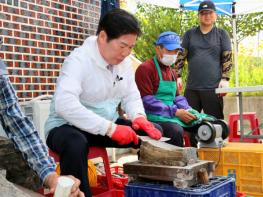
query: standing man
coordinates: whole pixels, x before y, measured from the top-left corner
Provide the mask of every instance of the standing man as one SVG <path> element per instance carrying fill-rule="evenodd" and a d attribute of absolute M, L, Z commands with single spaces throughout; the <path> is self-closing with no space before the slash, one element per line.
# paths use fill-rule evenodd
<path fill-rule="evenodd" d="M 121 9 L 114 9 L 106 14 L 100 21 L 98 27 L 97 36 L 91 36 L 84 41 L 83 45 L 73 51 L 65 60 L 57 82 L 56 91 L 51 106 L 50 114 L 45 126 L 48 147 L 60 155 L 61 173 L 65 175 L 69 174 L 73 175 L 81 180 L 80 190 L 84 192 L 86 197 L 90 197 L 91 193 L 87 179 L 87 155 L 90 146 L 111 147 L 139 147 L 139 142 L 137 134 L 148 135 L 154 139 L 160 139 L 162 135 L 146 118 L 142 102 L 134 78 L 134 74 L 131 63 L 127 57 L 131 52 L 140 33 L 139 23 L 133 15 Z M 122 105 L 130 120 L 118 120 L 117 107 L 121 101 Z"/>
<path fill-rule="evenodd" d="M 202 110 L 207 114 L 214 116 L 218 119 L 224 119 L 223 110 L 223 95 L 219 95 L 215 93 L 215 88 L 228 87 L 229 85 L 229 76 L 232 65 L 232 55 L 230 38 L 225 30 L 215 27 L 214 24 L 217 18 L 215 4 L 211 1 L 204 1 L 199 4 L 198 15 L 200 25 L 189 30 L 183 36 L 182 46 L 186 50 L 179 55 L 176 64 L 176 68 L 180 71 L 184 64 L 186 58 L 188 62 L 188 73 L 185 94 L 190 106 L 200 112 Z"/>
<path fill-rule="evenodd" d="M 54 193 L 59 177 L 55 171 L 56 164 L 52 158 L 48 156 L 48 152 L 47 148 L 43 143 L 40 138 L 33 124 L 28 117 L 25 116 L 22 112 L 18 102 L 18 99 L 9 79 L 5 63 L 0 59 L 0 122 L 6 134 L 12 141 L 17 149 L 20 151 L 30 167 L 35 171 L 36 171 L 42 183 L 50 189 L 51 193 Z M 71 191 L 71 196 L 78 197 L 84 197 L 84 195 L 79 189 L 80 181 L 75 178 L 71 176 L 75 183 Z"/>

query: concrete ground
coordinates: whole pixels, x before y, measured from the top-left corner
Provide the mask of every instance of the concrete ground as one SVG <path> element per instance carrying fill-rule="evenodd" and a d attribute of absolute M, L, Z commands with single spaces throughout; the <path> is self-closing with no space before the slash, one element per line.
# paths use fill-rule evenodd
<path fill-rule="evenodd" d="M 28 189 L 18 185 L 15 185 L 18 189 L 22 191 L 31 197 L 43 197 L 43 195 L 41 195 Z"/>

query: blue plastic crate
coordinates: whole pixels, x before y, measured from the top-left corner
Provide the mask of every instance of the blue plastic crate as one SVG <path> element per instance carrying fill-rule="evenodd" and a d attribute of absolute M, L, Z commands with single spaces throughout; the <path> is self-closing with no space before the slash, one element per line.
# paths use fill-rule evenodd
<path fill-rule="evenodd" d="M 208 185 L 197 185 L 190 188 L 182 189 L 175 188 L 171 185 L 155 184 L 151 183 L 135 182 L 128 183 L 125 187 L 125 197 L 236 197 L 236 192 L 235 179 L 232 177 L 214 177 L 210 179 L 210 180 Z"/>

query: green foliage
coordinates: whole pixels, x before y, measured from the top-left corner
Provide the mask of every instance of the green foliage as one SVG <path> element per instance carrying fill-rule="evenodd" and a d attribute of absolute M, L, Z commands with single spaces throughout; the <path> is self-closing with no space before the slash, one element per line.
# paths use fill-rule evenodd
<path fill-rule="evenodd" d="M 136 14 L 141 24 L 142 32 L 143 32 L 142 36 L 138 39 L 137 43 L 134 49 L 136 56 L 139 60 L 144 61 L 147 59 L 152 57 L 155 53 L 154 43 L 159 34 L 165 31 L 175 31 L 178 35 L 182 36 L 185 31 L 191 27 L 197 25 L 197 20 L 196 13 L 187 11 L 183 11 L 178 9 L 171 9 L 160 7 L 149 5 L 142 5 L 144 6 L 139 6 L 138 10 Z"/>
<path fill-rule="evenodd" d="M 263 64 L 258 64 L 259 61 L 262 62 L 263 62 L 263 58 L 260 58 L 260 60 L 258 58 L 251 56 L 246 56 L 241 54 L 241 55 L 238 56 L 238 70 L 239 82 L 239 86 L 251 86 L 262 85 L 263 83 Z M 233 69 L 231 73 L 230 82 L 230 87 L 234 87 L 235 85 L 235 69 Z M 247 92 L 243 94 L 247 96 L 263 95 L 263 92 Z"/>
<path fill-rule="evenodd" d="M 154 43 L 161 32 L 168 31 L 173 31 L 182 36 L 186 30 L 198 25 L 198 21 L 197 12 L 178 9 L 172 9 L 150 5 L 144 4 L 139 6 L 136 15 L 140 22 L 143 34 L 138 40 L 134 49 L 135 55 L 141 62 L 152 57 L 155 53 Z M 240 86 L 251 85 L 258 85 L 263 84 L 263 64 L 257 62 L 263 62 L 262 57 L 260 61 L 254 57 L 249 57 L 239 53 L 238 63 L 239 67 L 239 82 Z M 246 15 L 237 16 L 237 37 L 239 41 L 248 36 L 252 36 L 261 30 L 263 30 L 263 12 L 259 13 L 255 13 Z M 233 34 L 232 22 L 232 18 L 228 16 L 218 16 L 216 25 L 227 30 L 231 38 Z M 234 87 L 235 76 L 234 69 L 232 70 L 230 85 Z M 185 84 L 187 74 L 187 70 L 186 66 L 183 70 L 183 80 Z M 263 94 L 262 93 L 251 93 L 246 95 L 253 95 Z"/>
<path fill-rule="evenodd" d="M 262 30 L 263 30 L 263 12 L 259 12 L 261 13 L 255 13 L 243 15 L 238 15 L 236 18 L 236 25 L 237 37 L 237 41 L 238 43 L 248 36 L 252 36 L 256 35 L 256 33 Z M 217 26 L 221 27 L 225 29 L 229 32 L 230 37 L 233 38 L 233 31 L 232 22 L 232 18 L 228 16 L 219 16 L 217 20 Z"/>
<path fill-rule="evenodd" d="M 143 34 L 138 40 L 134 50 L 136 56 L 139 60 L 144 61 L 149 58 L 153 56 L 154 52 L 154 43 L 156 39 L 161 32 L 168 31 L 173 31 L 182 36 L 186 30 L 198 25 L 198 21 L 197 12 L 193 11 L 189 11 L 180 9 L 174 9 L 166 8 L 147 4 L 143 4 L 138 6 L 136 15 L 139 20 L 141 24 Z M 238 42 L 248 36 L 252 36 L 261 30 L 263 30 L 263 12 L 257 13 L 237 16 L 236 20 L 237 22 L 237 36 Z M 223 16 L 219 15 L 217 20 L 216 25 L 227 30 L 231 38 L 233 34 L 232 22 L 232 18 L 229 16 Z"/>

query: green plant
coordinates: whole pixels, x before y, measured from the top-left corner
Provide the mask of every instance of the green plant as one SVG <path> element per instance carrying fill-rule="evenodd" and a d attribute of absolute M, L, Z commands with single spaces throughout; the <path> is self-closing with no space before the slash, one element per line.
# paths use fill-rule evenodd
<path fill-rule="evenodd" d="M 154 52 L 154 43 L 156 39 L 161 32 L 168 31 L 172 31 L 176 32 L 179 36 L 183 36 L 184 32 L 189 29 L 193 27 L 198 25 L 198 21 L 197 12 L 179 9 L 174 9 L 144 4 L 140 5 L 139 3 L 136 15 L 140 22 L 143 34 L 138 40 L 134 50 L 136 56 L 139 60 L 144 61 L 149 58 L 153 56 Z M 238 42 L 248 36 L 252 36 L 261 30 L 263 30 L 263 12 L 250 14 L 237 16 L 237 38 Z M 223 28 L 227 30 L 231 38 L 233 34 L 232 22 L 232 18 L 228 16 L 223 16 L 219 15 L 217 20 L 216 25 Z"/>
<path fill-rule="evenodd" d="M 191 27 L 197 25 L 197 20 L 196 13 L 182 10 L 178 9 L 172 9 L 155 6 L 149 5 L 144 5 L 139 7 L 136 15 L 141 24 L 143 34 L 138 40 L 134 49 L 135 54 L 137 58 L 141 61 L 145 61 L 146 59 L 150 58 L 155 54 L 154 43 L 159 34 L 165 31 L 175 31 L 178 35 L 182 36 L 185 31 Z"/>
<path fill-rule="evenodd" d="M 263 58 L 259 58 L 261 59 L 260 61 L 257 57 L 249 56 L 245 56 L 241 54 L 241 55 L 238 56 L 238 70 L 239 86 L 251 86 L 262 85 L 263 83 L 263 64 L 258 64 L 258 61 L 262 62 L 263 60 Z M 233 87 L 236 85 L 235 82 L 235 69 L 233 68 L 230 79 L 230 86 Z M 263 92 L 245 92 L 244 95 L 249 96 L 263 95 Z"/>
<path fill-rule="evenodd" d="M 198 21 L 197 12 L 183 10 L 181 9 L 172 9 L 144 4 L 146 5 L 139 5 L 136 15 L 140 22 L 143 34 L 138 40 L 134 50 L 135 56 L 141 61 L 151 58 L 155 53 L 154 42 L 160 33 L 166 31 L 173 31 L 182 36 L 186 30 L 194 26 L 198 25 Z M 263 84 L 263 59 L 261 58 L 252 57 L 251 54 L 244 53 L 244 51 L 248 52 L 250 50 L 246 45 L 243 49 L 241 45 L 239 53 L 238 60 L 239 71 L 238 69 L 239 79 L 239 85 L 244 86 L 248 85 L 250 86 Z M 237 36 L 239 42 L 245 37 L 252 35 L 261 30 L 263 30 L 263 12 L 257 13 L 239 16 L 237 18 Z M 221 27 L 227 30 L 232 38 L 232 18 L 228 16 L 219 16 L 217 22 L 217 26 Z M 235 70 L 232 68 L 230 83 L 231 87 L 235 86 Z M 184 83 L 185 84 L 187 73 L 187 67 L 184 67 L 182 74 Z M 256 92 L 254 93 L 245 93 L 245 95 L 263 95 L 263 92 Z M 263 44 L 259 46 L 263 51 Z"/>

